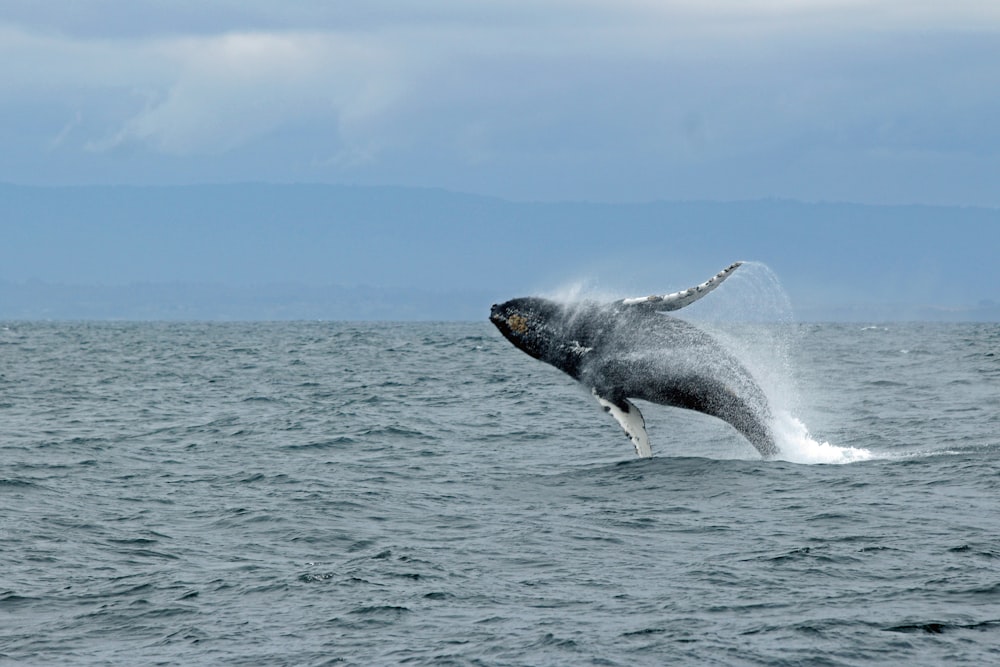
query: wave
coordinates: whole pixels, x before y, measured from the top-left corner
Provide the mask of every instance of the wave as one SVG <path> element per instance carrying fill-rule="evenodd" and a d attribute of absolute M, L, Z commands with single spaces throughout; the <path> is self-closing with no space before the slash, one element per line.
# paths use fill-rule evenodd
<path fill-rule="evenodd" d="M 812 437 L 804 423 L 790 413 L 782 411 L 776 414 L 772 427 L 779 451 L 777 459 L 795 463 L 810 464 L 843 464 L 860 462 L 878 458 L 870 449 L 851 447 L 842 447 L 826 442 L 820 442 Z"/>

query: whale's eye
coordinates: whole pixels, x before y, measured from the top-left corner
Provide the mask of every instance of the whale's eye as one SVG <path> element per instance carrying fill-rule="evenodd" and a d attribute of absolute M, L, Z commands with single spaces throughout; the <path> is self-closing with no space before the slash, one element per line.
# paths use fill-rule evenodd
<path fill-rule="evenodd" d="M 516 333 L 521 334 L 525 333 L 528 329 L 527 320 L 523 317 L 519 315 L 513 315 L 508 318 L 507 323 L 510 330 Z"/>

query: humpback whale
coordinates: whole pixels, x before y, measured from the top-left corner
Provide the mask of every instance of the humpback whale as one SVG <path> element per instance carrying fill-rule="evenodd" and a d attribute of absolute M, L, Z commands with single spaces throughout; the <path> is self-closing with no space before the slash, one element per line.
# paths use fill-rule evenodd
<path fill-rule="evenodd" d="M 770 426 L 771 418 L 768 400 L 749 372 L 712 337 L 695 326 L 665 313 L 685 307 L 713 291 L 743 263 L 735 262 L 702 284 L 679 292 L 600 303 L 594 302 L 564 303 L 537 297 L 517 298 L 491 307 L 490 319 L 502 335 L 522 351 L 561 370 L 591 390 L 598 402 L 622 427 L 640 457 L 653 456 L 642 413 L 629 398 L 696 411 L 724 420 L 742 434 L 766 459 L 778 453 Z"/>

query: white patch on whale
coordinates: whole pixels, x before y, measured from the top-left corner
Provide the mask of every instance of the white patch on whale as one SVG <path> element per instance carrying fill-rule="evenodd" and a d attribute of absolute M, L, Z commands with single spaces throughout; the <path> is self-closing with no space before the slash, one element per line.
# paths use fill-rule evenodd
<path fill-rule="evenodd" d="M 652 452 L 643 416 L 639 410 L 631 401 L 623 400 L 627 411 L 606 400 L 597 394 L 596 390 L 591 391 L 605 411 L 612 415 L 632 442 L 639 457 L 646 458 L 652 457 Z"/>
<path fill-rule="evenodd" d="M 668 311 L 677 310 L 691 304 L 705 296 L 716 288 L 738 268 L 744 263 L 739 261 L 730 265 L 708 280 L 694 287 L 664 295 L 653 295 L 642 297 L 621 299 L 620 303 L 627 306 L 632 305 L 655 304 L 657 311 Z"/>

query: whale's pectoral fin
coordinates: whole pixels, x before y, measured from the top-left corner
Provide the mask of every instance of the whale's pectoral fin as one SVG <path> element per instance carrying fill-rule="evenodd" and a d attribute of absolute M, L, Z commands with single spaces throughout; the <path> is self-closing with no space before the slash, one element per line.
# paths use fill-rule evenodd
<path fill-rule="evenodd" d="M 594 388 L 593 393 L 604 410 L 612 415 L 622 428 L 634 445 L 637 455 L 644 458 L 652 457 L 652 453 L 642 414 L 636 406 L 625 398 L 613 402 L 603 397 Z"/>
<path fill-rule="evenodd" d="M 658 311 L 670 311 L 679 309 L 692 303 L 703 297 L 716 288 L 738 268 L 744 262 L 735 262 L 705 282 L 685 290 L 664 295 L 653 295 L 646 297 L 630 298 L 619 301 L 622 306 L 649 306 Z"/>

